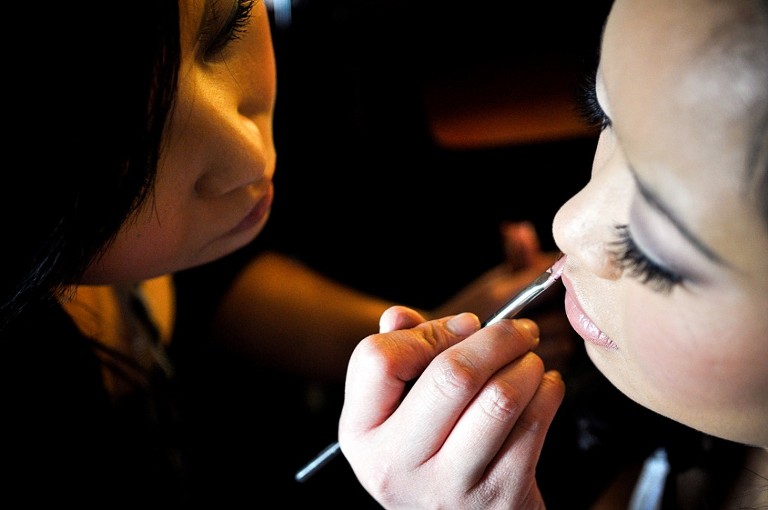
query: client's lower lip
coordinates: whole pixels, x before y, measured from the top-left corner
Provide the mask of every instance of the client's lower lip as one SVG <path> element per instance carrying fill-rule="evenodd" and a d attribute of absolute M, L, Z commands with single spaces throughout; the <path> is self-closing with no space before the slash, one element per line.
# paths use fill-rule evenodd
<path fill-rule="evenodd" d="M 566 315 L 571 325 L 578 334 L 586 341 L 597 346 L 610 349 L 617 349 L 618 347 L 611 339 L 596 326 L 582 308 L 574 294 L 570 289 L 570 285 L 567 278 L 563 277 L 563 282 L 566 289 L 565 300 L 565 309 Z"/>
<path fill-rule="evenodd" d="M 237 233 L 250 229 L 263 221 L 268 214 L 271 208 L 274 193 L 273 186 L 270 185 L 266 194 L 262 198 L 244 218 L 241 222 L 230 231 L 231 235 Z"/>

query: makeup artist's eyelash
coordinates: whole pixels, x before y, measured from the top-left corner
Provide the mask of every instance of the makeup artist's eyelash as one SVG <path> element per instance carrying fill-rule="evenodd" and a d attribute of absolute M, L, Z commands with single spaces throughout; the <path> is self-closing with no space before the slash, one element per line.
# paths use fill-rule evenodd
<path fill-rule="evenodd" d="M 214 36 L 206 50 L 206 54 L 210 56 L 221 52 L 230 43 L 240 38 L 247 30 L 251 17 L 251 12 L 256 0 L 237 0 L 237 4 L 231 16 L 227 21 L 224 27 Z"/>
<path fill-rule="evenodd" d="M 592 74 L 586 77 L 580 91 L 578 99 L 578 111 L 583 120 L 588 126 L 598 128 L 601 132 L 611 126 L 611 121 L 599 103 L 596 91 L 596 76 Z"/>
<path fill-rule="evenodd" d="M 236 11 L 228 26 L 228 29 L 226 33 L 226 39 L 227 43 L 239 39 L 241 35 L 245 33 L 250 22 L 251 16 L 251 12 L 255 2 L 255 0 L 239 0 Z"/>
<path fill-rule="evenodd" d="M 628 270 L 631 277 L 637 278 L 644 284 L 648 284 L 656 291 L 669 294 L 675 286 L 683 282 L 683 278 L 678 274 L 657 264 L 645 256 L 635 243 L 631 235 L 628 225 L 615 225 L 615 231 L 618 238 L 610 244 L 616 248 L 611 253 L 619 267 L 623 270 Z"/>

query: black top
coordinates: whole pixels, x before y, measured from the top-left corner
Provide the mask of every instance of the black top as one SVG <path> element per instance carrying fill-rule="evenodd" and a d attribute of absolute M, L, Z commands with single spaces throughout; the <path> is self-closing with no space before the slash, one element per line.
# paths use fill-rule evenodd
<path fill-rule="evenodd" d="M 41 303 L 30 307 L 0 334 L 0 402 L 2 406 L 3 438 L 0 454 L 3 475 L 0 480 L 3 496 L 13 501 L 87 504 L 91 502 L 117 506 L 136 506 L 140 503 L 178 501 L 184 498 L 182 461 L 180 457 L 181 425 L 176 416 L 172 382 L 161 374 L 144 371 L 135 382 L 136 390 L 131 397 L 114 402 L 105 388 L 94 342 L 81 334 L 71 319 L 58 304 Z"/>
<path fill-rule="evenodd" d="M 287 506 L 297 507 L 324 499 L 335 503 L 342 487 L 347 501 L 371 501 L 342 460 L 317 477 L 317 483 L 300 486 L 293 479 L 294 472 L 318 451 L 319 447 L 335 437 L 339 403 L 324 411 L 306 406 L 306 382 L 294 374 L 283 374 L 270 369 L 268 364 L 250 362 L 219 348 L 209 334 L 210 320 L 218 302 L 241 267 L 261 248 L 255 243 L 219 261 L 175 274 L 177 314 L 174 336 L 167 353 L 173 369 L 170 377 L 163 371 L 146 372 L 83 335 L 70 317 L 56 302 L 34 304 L 0 333 L 0 415 L 2 422 L 0 445 L 0 493 L 4 501 L 46 504 L 118 508 L 236 506 L 261 501 L 265 493 L 277 494 Z M 104 360 L 114 373 L 134 383 L 134 396 L 114 402 L 104 385 L 102 374 Z"/>

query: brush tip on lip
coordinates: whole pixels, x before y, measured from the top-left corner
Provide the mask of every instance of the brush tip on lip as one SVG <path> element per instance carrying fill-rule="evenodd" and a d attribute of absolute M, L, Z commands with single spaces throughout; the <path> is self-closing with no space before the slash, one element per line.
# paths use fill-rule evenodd
<path fill-rule="evenodd" d="M 559 279 L 562 274 L 565 267 L 566 260 L 567 258 L 564 254 L 560 253 L 556 262 L 552 266 L 549 270 L 552 279 L 555 280 Z"/>

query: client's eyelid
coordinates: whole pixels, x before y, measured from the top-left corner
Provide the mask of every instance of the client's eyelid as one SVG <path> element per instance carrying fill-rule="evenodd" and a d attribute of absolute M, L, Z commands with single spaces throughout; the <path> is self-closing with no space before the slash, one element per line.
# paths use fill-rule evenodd
<path fill-rule="evenodd" d="M 615 225 L 616 240 L 609 244 L 613 247 L 611 254 L 616 264 L 623 270 L 628 271 L 630 276 L 639 279 L 641 283 L 649 285 L 654 290 L 668 295 L 677 285 L 682 284 L 685 280 L 681 275 L 674 271 L 658 264 L 645 255 L 637 245 L 632 236 L 628 225 Z"/>

